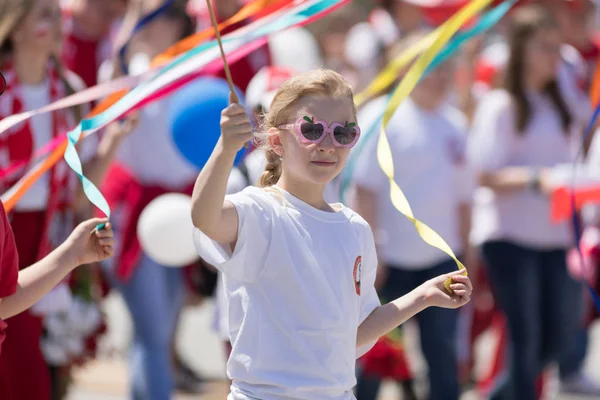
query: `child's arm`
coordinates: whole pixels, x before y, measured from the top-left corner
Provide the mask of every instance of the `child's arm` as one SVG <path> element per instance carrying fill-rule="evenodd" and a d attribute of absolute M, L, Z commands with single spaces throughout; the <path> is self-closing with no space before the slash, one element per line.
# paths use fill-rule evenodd
<path fill-rule="evenodd" d="M 113 233 L 108 223 L 100 232 L 95 230 L 95 226 L 108 221 L 105 219 L 94 218 L 81 223 L 73 232 L 66 241 L 46 257 L 35 264 L 19 272 L 17 291 L 13 295 L 3 298 L 0 302 L 0 318 L 5 319 L 20 313 L 26 310 L 38 301 L 61 281 L 65 278 L 66 275 L 79 265 L 86 264 L 105 259 L 111 256 L 113 252 Z"/>
<path fill-rule="evenodd" d="M 127 136 L 133 132 L 137 126 L 139 119 L 139 114 L 135 112 L 128 115 L 124 121 L 116 121 L 108 125 L 97 148 L 97 151 L 94 157 L 83 165 L 83 170 L 86 171 L 86 177 L 97 186 L 101 183 L 108 169 L 116 155 L 120 145 Z M 78 204 L 89 203 L 81 187 L 78 193 Z"/>
<path fill-rule="evenodd" d="M 357 349 L 375 341 L 426 308 L 433 306 L 448 308 L 458 308 L 469 302 L 472 289 L 471 282 L 467 276 L 463 276 L 464 270 L 460 270 L 449 274 L 442 275 L 426 282 L 406 295 L 386 304 L 377 307 L 358 327 L 357 338 Z M 450 286 L 454 293 L 450 295 L 444 290 L 444 281 L 451 276 L 455 283 Z"/>
<path fill-rule="evenodd" d="M 224 201 L 229 177 L 237 153 L 252 137 L 252 129 L 249 118 L 245 110 L 241 105 L 232 103 L 222 112 L 221 125 L 222 134 L 211 156 L 197 178 L 192 197 L 192 220 L 195 226 L 212 240 L 222 243 L 233 243 L 237 240 L 238 222 L 238 216 L 234 206 Z"/>

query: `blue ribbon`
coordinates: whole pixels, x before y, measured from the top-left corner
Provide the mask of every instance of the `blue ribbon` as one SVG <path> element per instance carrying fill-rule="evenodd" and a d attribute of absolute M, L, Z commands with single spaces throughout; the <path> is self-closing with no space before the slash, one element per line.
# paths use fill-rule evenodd
<path fill-rule="evenodd" d="M 107 218 L 110 218 L 111 210 L 106 200 L 95 185 L 87 178 L 83 174 L 81 162 L 76 150 L 75 146 L 80 136 L 78 130 L 72 130 L 67 135 L 68 141 L 64 156 L 65 160 L 69 166 L 78 176 L 82 183 L 84 193 L 93 204 L 101 210 L 103 211 Z M 103 228 L 105 224 L 101 224 L 96 228 L 99 230 Z"/>

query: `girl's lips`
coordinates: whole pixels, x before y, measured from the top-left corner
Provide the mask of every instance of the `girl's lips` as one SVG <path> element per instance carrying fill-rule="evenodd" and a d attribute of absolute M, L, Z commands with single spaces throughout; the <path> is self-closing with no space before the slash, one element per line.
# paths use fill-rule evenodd
<path fill-rule="evenodd" d="M 336 162 L 332 161 L 312 161 L 310 162 L 316 165 L 323 166 L 332 166 L 336 164 Z"/>

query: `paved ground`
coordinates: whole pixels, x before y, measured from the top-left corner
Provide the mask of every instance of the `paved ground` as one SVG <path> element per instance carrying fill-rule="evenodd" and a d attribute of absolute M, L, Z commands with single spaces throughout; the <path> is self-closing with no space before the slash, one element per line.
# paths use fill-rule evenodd
<path fill-rule="evenodd" d="M 127 386 L 128 374 L 125 362 L 126 349 L 130 333 L 130 327 L 127 315 L 121 300 L 118 296 L 110 296 L 106 303 L 106 311 L 109 316 L 109 333 L 102 345 L 102 356 L 98 361 L 77 372 L 75 385 L 68 400 L 127 400 Z M 212 303 L 207 303 L 202 306 L 188 309 L 184 314 L 178 342 L 179 352 L 185 356 L 190 365 L 207 377 L 213 378 L 215 382 L 208 385 L 206 394 L 193 396 L 177 395 L 176 400 L 196 399 L 201 400 L 224 400 L 227 393 L 227 386 L 221 381 L 224 377 L 224 355 L 221 343 L 210 330 L 212 311 Z M 600 381 L 600 325 L 596 325 L 593 329 L 590 352 L 586 367 L 589 374 Z M 489 336 L 482 338 L 478 344 L 478 352 L 481 362 L 475 369 L 481 373 L 486 369 L 487 348 L 492 344 L 493 339 Z M 387 385 L 379 400 L 401 400 L 401 395 L 396 392 L 393 385 Z M 419 348 L 416 342 L 415 328 L 408 327 L 408 348 Z M 422 371 L 423 363 L 418 352 L 411 352 L 410 356 L 413 366 Z M 462 400 L 477 400 L 476 393 L 465 393 Z M 560 400 L 579 400 L 584 398 L 569 396 L 560 396 Z"/>

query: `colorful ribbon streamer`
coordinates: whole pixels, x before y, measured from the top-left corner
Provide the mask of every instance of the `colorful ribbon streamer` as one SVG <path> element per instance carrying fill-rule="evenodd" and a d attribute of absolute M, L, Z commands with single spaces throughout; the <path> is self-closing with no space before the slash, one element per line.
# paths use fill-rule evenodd
<path fill-rule="evenodd" d="M 492 0 L 474 0 L 464 7 L 444 24 L 442 29 L 430 48 L 421 55 L 411 67 L 394 92 L 384 114 L 378 143 L 377 154 L 379 165 L 389 180 L 391 201 L 395 208 L 413 223 L 420 237 L 428 244 L 439 249 L 452 258 L 460 269 L 465 269 L 464 265 L 460 262 L 450 247 L 439 234 L 422 222 L 415 218 L 409 203 L 402 191 L 394 179 L 394 167 L 391 149 L 385 133 L 386 127 L 400 104 L 410 94 L 438 53 L 461 27 L 484 8 L 490 4 Z M 447 280 L 444 284 L 447 290 L 451 292 L 449 286 L 453 281 Z"/>
<path fill-rule="evenodd" d="M 0 121 L 0 134 L 17 124 L 36 115 L 84 104 L 108 96 L 89 113 L 88 117 L 96 115 L 105 110 L 121 98 L 133 87 L 155 76 L 167 62 L 188 51 L 214 36 L 214 29 L 211 27 L 194 34 L 180 41 L 152 60 L 151 69 L 141 76 L 124 76 L 109 82 L 100 84 L 69 96 L 42 108 L 13 115 Z M 223 29 L 252 16 L 267 16 L 291 4 L 293 0 L 255 0 L 245 6 L 233 16 L 219 25 L 220 29 Z M 66 141 L 66 133 L 61 139 Z"/>
<path fill-rule="evenodd" d="M 481 16 L 476 25 L 472 28 L 466 31 L 458 33 L 441 52 L 437 54 L 435 58 L 427 68 L 423 75 L 420 79 L 422 79 L 437 67 L 456 54 L 464 43 L 473 38 L 486 32 L 498 23 L 506 14 L 516 2 L 518 0 L 510 0 L 495 7 Z M 341 176 L 340 193 L 340 197 L 344 203 L 345 194 L 350 185 L 358 157 L 364 149 L 376 128 L 381 122 L 383 114 L 383 110 L 371 126 L 365 128 L 364 134 L 359 143 L 353 151 L 348 163 Z M 401 55 L 402 59 L 406 58 Z"/>
<path fill-rule="evenodd" d="M 508 0 L 493 8 L 489 11 L 485 13 L 480 17 L 475 26 L 462 32 L 457 33 L 445 48 L 439 53 L 436 56 L 423 75 L 423 77 L 427 76 L 434 69 L 458 52 L 458 51 L 463 44 L 469 40 L 488 31 L 500 21 L 516 3 L 519 0 Z"/>
<path fill-rule="evenodd" d="M 83 132 L 98 130 L 130 111 L 159 99 L 173 90 L 203 74 L 205 68 L 210 65 L 220 65 L 220 54 L 215 41 L 202 44 L 173 60 L 151 79 L 143 82 L 105 110 L 92 117 L 85 119 L 68 134 L 76 144 L 74 137 L 80 138 Z M 294 26 L 303 26 L 347 3 L 350 0 L 311 0 L 302 2 L 280 10 L 222 38 L 226 53 L 244 52 L 244 46 L 249 53 L 257 43 L 261 44 L 269 35 Z M 53 151 L 37 170 L 29 174 L 3 196 L 7 210 L 10 210 L 27 189 L 46 171 L 58 161 L 67 148 L 68 143 L 64 142 Z M 92 203 L 102 209 L 103 199 L 97 196 L 101 193 L 96 189 L 89 189 L 86 194 Z M 69 165 L 78 165 L 76 160 L 68 160 Z"/>
<path fill-rule="evenodd" d="M 293 0 L 255 0 L 240 9 L 236 14 L 227 20 L 218 24 L 218 29 L 222 31 L 227 28 L 246 19 L 254 17 L 259 18 L 264 17 L 292 4 Z M 163 65 L 177 56 L 190 50 L 215 35 L 214 29 L 211 27 L 192 35 L 178 42 L 159 55 L 154 58 L 151 64 L 153 66 L 159 66 Z"/>
<path fill-rule="evenodd" d="M 110 208 L 106 200 L 95 185 L 90 180 L 84 176 L 81 161 L 77 153 L 75 146 L 80 136 L 77 131 L 71 131 L 68 135 L 68 142 L 65 150 L 64 157 L 65 160 L 69 166 L 78 176 L 82 183 L 84 193 L 89 200 L 105 214 L 107 218 L 110 218 L 111 212 Z M 97 228 L 98 230 L 103 228 L 105 224 L 100 224 Z"/>
<path fill-rule="evenodd" d="M 438 37 L 443 27 L 447 26 L 450 20 L 427 35 L 419 41 L 413 44 L 407 49 L 388 64 L 364 90 L 354 96 L 355 103 L 359 106 L 376 95 L 382 92 L 390 86 L 396 81 L 401 70 L 417 57 L 420 54 L 433 44 L 434 40 Z"/>

